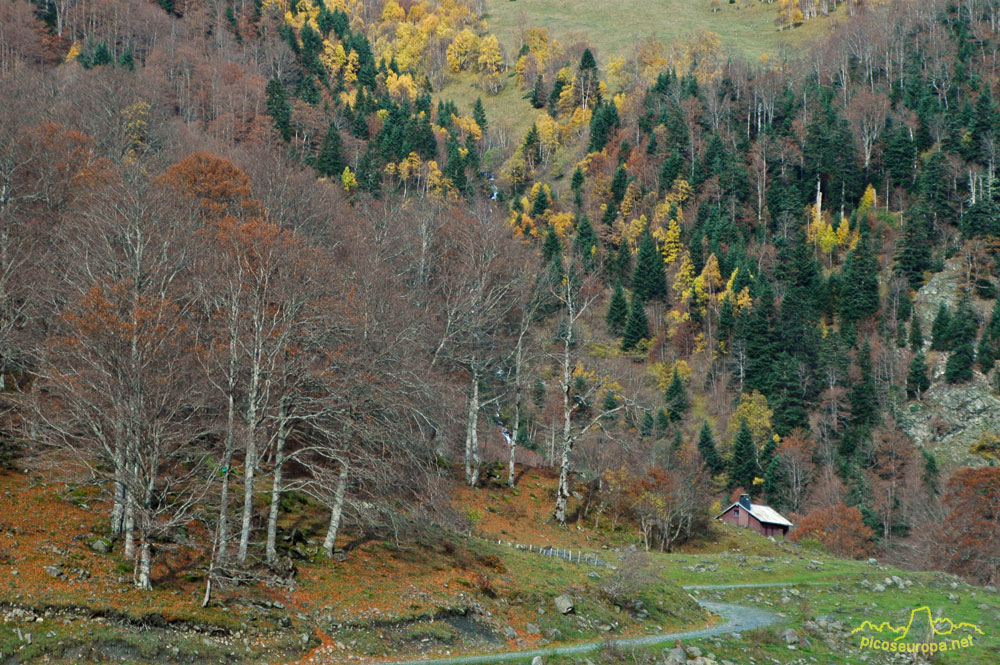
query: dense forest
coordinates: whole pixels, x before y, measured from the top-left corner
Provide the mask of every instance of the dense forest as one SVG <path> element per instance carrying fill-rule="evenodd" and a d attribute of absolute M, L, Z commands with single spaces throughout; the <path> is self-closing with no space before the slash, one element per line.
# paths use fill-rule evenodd
<path fill-rule="evenodd" d="M 1000 389 L 999 243 L 1000 3 L 989 0 L 857 3 L 820 44 L 753 62 L 722 50 L 711 33 L 675 45 L 644 39 L 627 53 L 604 58 L 586 43 L 560 44 L 543 29 L 526 25 L 516 49 L 499 44 L 475 2 L 391 0 L 0 0 L 0 418 L 0 462 L 99 486 L 107 497 L 109 529 L 135 564 L 137 586 L 149 589 L 155 550 L 177 544 L 200 551 L 207 605 L 214 586 L 287 565 L 277 525 L 285 494 L 307 495 L 328 510 L 327 553 L 342 530 L 404 540 L 424 524 L 463 525 L 446 499 L 455 483 L 516 485 L 515 463 L 558 469 L 554 521 L 589 520 L 640 532 L 646 547 L 666 549 L 706 534 L 713 514 L 741 491 L 790 515 L 799 537 L 852 557 L 882 550 L 904 564 L 943 567 L 984 583 L 998 580 L 999 442 L 985 431 L 973 447 L 974 468 L 939 463 L 932 440 L 913 439 L 898 422 L 932 387 Z M 959 284 L 929 316 L 916 305 L 921 287 L 948 270 Z M 480 99 L 461 108 L 440 91 L 456 75 L 476 82 Z M 495 112 L 491 97 L 513 85 L 524 97 L 516 118 Z"/>

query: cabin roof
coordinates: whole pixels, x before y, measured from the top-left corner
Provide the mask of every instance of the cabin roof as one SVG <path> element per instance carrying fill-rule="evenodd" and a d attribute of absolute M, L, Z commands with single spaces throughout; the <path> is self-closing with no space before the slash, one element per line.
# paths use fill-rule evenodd
<path fill-rule="evenodd" d="M 762 523 L 776 524 L 791 527 L 792 523 L 776 511 L 769 506 L 758 504 L 751 504 L 749 511 L 752 516 Z M 738 501 L 733 503 L 723 511 L 718 517 L 722 516 L 734 507 L 741 507 L 745 509 L 747 508 Z"/>

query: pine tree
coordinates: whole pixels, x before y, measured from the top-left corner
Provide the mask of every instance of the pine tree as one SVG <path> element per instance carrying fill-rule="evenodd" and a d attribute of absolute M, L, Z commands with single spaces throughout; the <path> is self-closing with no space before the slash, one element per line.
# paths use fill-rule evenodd
<path fill-rule="evenodd" d="M 613 292 L 605 319 L 607 325 L 610 331 L 613 335 L 618 336 L 623 333 L 628 317 L 628 304 L 620 281 L 618 281 Z"/>
<path fill-rule="evenodd" d="M 342 173 L 346 164 L 342 156 L 342 141 L 337 127 L 331 122 L 324 137 L 316 163 L 316 169 L 321 176 L 328 177 L 337 177 Z"/>
<path fill-rule="evenodd" d="M 946 381 L 951 384 L 967 382 L 972 379 L 973 373 L 974 352 L 972 341 L 965 339 L 954 343 L 953 351 L 949 355 L 946 365 L 945 376 Z"/>
<path fill-rule="evenodd" d="M 951 348 L 951 341 L 949 336 L 951 331 L 951 318 L 948 306 L 943 301 L 940 305 L 932 327 L 932 343 L 931 347 L 933 350 L 944 351 Z"/>
<path fill-rule="evenodd" d="M 627 173 L 623 165 L 619 165 L 614 174 L 610 186 L 611 199 L 616 206 L 620 205 L 624 197 L 628 184 L 628 180 Z"/>
<path fill-rule="evenodd" d="M 538 75 L 534 84 L 530 98 L 530 102 L 533 107 L 537 109 L 542 109 L 545 105 L 545 99 L 542 76 Z"/>
<path fill-rule="evenodd" d="M 896 271 L 906 277 L 911 287 L 915 289 L 920 287 L 923 282 L 925 272 L 931 268 L 930 234 L 928 218 L 929 214 L 925 209 L 921 208 L 910 212 L 903 224 L 903 232 L 896 251 Z"/>
<path fill-rule="evenodd" d="M 640 434 L 643 438 L 647 438 L 651 436 L 655 428 L 655 421 L 651 411 L 644 411 L 640 427 Z"/>
<path fill-rule="evenodd" d="M 647 227 L 642 236 L 640 242 L 635 271 L 633 275 L 632 286 L 633 292 L 644 301 L 653 298 L 664 298 L 666 294 L 666 281 L 663 260 Z"/>
<path fill-rule="evenodd" d="M 544 187 L 538 187 L 538 192 L 533 202 L 531 212 L 531 216 L 537 218 L 544 214 L 549 207 L 549 201 Z"/>
<path fill-rule="evenodd" d="M 628 245 L 624 238 L 620 243 L 613 262 L 611 273 L 624 283 L 629 280 L 631 272 L 631 254 Z"/>
<path fill-rule="evenodd" d="M 588 217 L 585 213 L 581 218 L 577 226 L 576 234 L 574 240 L 574 250 L 581 259 L 585 269 L 589 270 L 593 268 L 595 263 L 595 254 L 598 243 L 598 239 Z"/>
<path fill-rule="evenodd" d="M 672 421 L 680 421 L 684 413 L 690 408 L 690 402 L 685 388 L 675 366 L 673 373 L 671 382 L 665 394 L 665 398 L 669 414 Z"/>
<path fill-rule="evenodd" d="M 267 113 L 272 117 L 275 127 L 279 132 L 285 141 L 289 141 L 291 137 L 291 127 L 290 122 L 291 112 L 290 107 L 286 99 L 283 87 L 281 83 L 277 78 L 273 78 L 268 83 L 265 90 L 266 96 L 266 105 Z"/>
<path fill-rule="evenodd" d="M 869 247 L 867 238 L 863 236 L 857 246 L 847 254 L 842 279 L 842 291 L 840 303 L 840 313 L 843 320 L 855 323 L 875 313 L 879 306 L 878 283 L 878 264 Z"/>
<path fill-rule="evenodd" d="M 721 472 L 725 466 L 721 457 L 718 452 L 714 437 L 707 421 L 705 421 L 701 430 L 697 446 L 702 459 L 710 474 L 715 475 Z"/>
<path fill-rule="evenodd" d="M 964 290 L 960 294 L 955 313 L 951 317 L 948 333 L 949 341 L 953 346 L 961 342 L 974 342 L 978 328 L 978 317 L 972 306 L 970 297 L 968 292 Z"/>
<path fill-rule="evenodd" d="M 924 469 L 922 475 L 922 480 L 926 489 L 933 495 L 939 494 L 938 483 L 940 472 L 935 456 L 930 452 L 925 449 L 920 449 L 924 458 Z"/>
<path fill-rule="evenodd" d="M 656 427 L 658 432 L 661 436 L 666 433 L 670 426 L 669 417 L 664 409 L 660 408 L 657 413 L 656 418 Z"/>
<path fill-rule="evenodd" d="M 543 262 L 548 263 L 554 259 L 558 259 L 562 254 L 562 244 L 560 239 L 553 228 L 549 228 L 542 247 Z"/>
<path fill-rule="evenodd" d="M 584 182 L 584 174 L 578 165 L 573 174 L 571 182 L 571 188 L 574 193 L 574 202 L 577 208 L 581 208 L 583 204 L 582 195 L 582 189 Z"/>
<path fill-rule="evenodd" d="M 857 361 L 860 372 L 860 380 L 852 385 L 848 396 L 851 409 L 851 423 L 857 430 L 868 431 L 875 424 L 878 414 L 878 404 L 874 380 L 872 373 L 870 344 L 866 340 L 858 352 Z"/>
<path fill-rule="evenodd" d="M 729 483 L 731 487 L 741 487 L 748 493 L 752 491 L 754 478 L 759 477 L 759 471 L 753 438 L 746 419 L 742 418 L 738 432 L 735 438 L 729 465 L 730 477 Z"/>
<path fill-rule="evenodd" d="M 994 303 L 990 318 L 983 330 L 978 350 L 978 361 L 984 374 L 988 374 L 993 368 L 996 362 L 1000 357 L 1000 299 Z"/>
<path fill-rule="evenodd" d="M 787 507 L 790 481 L 787 466 L 780 455 L 775 455 L 767 465 L 764 476 L 763 491 L 769 505 L 778 510 L 782 510 Z"/>
<path fill-rule="evenodd" d="M 909 346 L 911 350 L 918 351 L 922 349 L 924 341 L 922 336 L 919 313 L 914 312 L 911 318 L 909 336 Z"/>
<path fill-rule="evenodd" d="M 919 400 L 921 396 L 930 386 L 930 380 L 928 376 L 928 370 L 925 356 L 922 350 L 915 354 L 910 364 L 907 382 L 907 394 L 911 397 Z"/>
<path fill-rule="evenodd" d="M 631 306 L 623 335 L 621 348 L 626 351 L 634 349 L 640 341 L 649 337 L 648 322 L 643 299 L 635 295 L 632 300 Z"/>
<path fill-rule="evenodd" d="M 473 118 L 481 130 L 484 136 L 488 129 L 488 123 L 484 107 L 482 102 L 481 97 L 477 97 L 473 107 Z"/>

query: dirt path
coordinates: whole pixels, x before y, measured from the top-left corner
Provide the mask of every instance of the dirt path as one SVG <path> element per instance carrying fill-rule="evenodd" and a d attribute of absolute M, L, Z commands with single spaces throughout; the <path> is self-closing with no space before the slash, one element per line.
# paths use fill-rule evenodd
<path fill-rule="evenodd" d="M 724 622 L 704 628 L 639 637 L 611 640 L 610 644 L 616 647 L 645 646 L 681 640 L 688 640 L 722 634 L 745 631 L 772 625 L 779 620 L 778 614 L 754 607 L 717 602 L 705 601 L 696 599 L 701 606 L 722 617 Z M 383 662 L 379 665 L 484 665 L 514 661 L 530 661 L 533 657 L 587 653 L 598 650 L 608 643 L 604 639 L 563 646 L 468 656 Z M 695 590 L 710 589 L 717 590 L 749 588 L 795 586 L 787 583 L 767 583 L 761 584 L 705 585 L 684 586 L 684 590 Z"/>

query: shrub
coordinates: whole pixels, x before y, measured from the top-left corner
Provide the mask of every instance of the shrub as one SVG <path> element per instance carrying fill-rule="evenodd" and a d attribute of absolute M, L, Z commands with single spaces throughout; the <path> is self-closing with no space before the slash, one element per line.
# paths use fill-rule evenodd
<path fill-rule="evenodd" d="M 805 516 L 790 536 L 791 541 L 799 542 L 805 539 L 814 539 L 836 555 L 849 558 L 860 558 L 868 554 L 871 549 L 874 533 L 864 522 L 860 511 L 857 507 L 840 504 L 832 507 L 815 511 Z"/>

